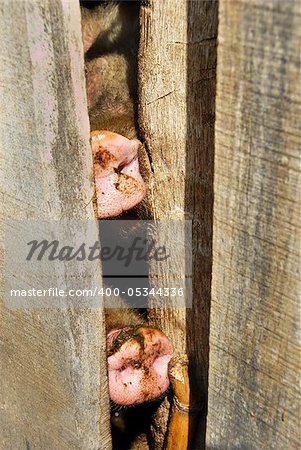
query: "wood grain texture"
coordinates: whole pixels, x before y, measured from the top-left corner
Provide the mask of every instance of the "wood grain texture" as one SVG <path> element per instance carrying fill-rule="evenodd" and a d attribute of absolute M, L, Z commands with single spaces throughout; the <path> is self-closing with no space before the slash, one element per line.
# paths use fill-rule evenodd
<path fill-rule="evenodd" d="M 0 101 L 1 115 L 0 130 L 2 171 L 1 184 L 1 221 L 8 219 L 19 219 L 24 222 L 28 219 L 56 220 L 77 218 L 86 220 L 94 218 L 91 200 L 93 194 L 91 150 L 89 144 L 89 127 L 85 91 L 79 3 L 61 0 L 14 2 L 5 1 L 0 4 L 1 24 L 0 30 L 1 40 L 1 94 Z M 15 310 L 5 307 L 2 275 L 1 333 L 0 340 L 1 382 L 0 444 L 1 449 L 61 449 L 111 449 L 108 425 L 108 402 L 106 378 L 104 330 L 102 314 L 99 309 L 40 309 Z M 88 263 L 83 263 L 83 274 L 90 275 Z M 53 282 L 50 267 L 48 284 Z M 22 221 L 16 225 L 22 233 Z M 95 239 L 99 236 L 95 225 Z M 33 273 L 32 286 L 35 285 Z M 2 257 L 4 251 L 2 239 Z"/>
<path fill-rule="evenodd" d="M 210 326 L 209 400 L 206 441 L 208 450 L 231 449 L 299 449 L 300 393 L 296 385 L 300 371 L 300 303 L 300 258 L 300 116 L 300 6 L 298 1 L 275 1 L 243 0 L 232 2 L 221 0 L 219 8 L 219 35 L 216 114 L 215 182 L 212 300 Z"/>
<path fill-rule="evenodd" d="M 154 307 L 150 313 L 152 322 L 163 329 L 171 339 L 177 353 L 188 353 L 193 387 L 193 395 L 198 396 L 203 403 L 205 411 L 207 384 L 211 264 L 214 131 L 215 82 L 217 19 L 217 1 L 152 0 L 142 7 L 141 22 L 142 26 L 139 61 L 139 115 L 141 132 L 150 156 L 152 172 L 149 188 L 150 209 L 153 217 L 159 220 L 192 220 L 193 232 L 193 305 L 190 309 L 172 307 L 172 299 L 170 299 L 171 308 L 159 309 Z M 169 405 L 167 401 L 153 422 L 155 448 L 162 448 L 166 426 L 167 409 Z M 196 448 L 202 448 L 204 435 L 196 437 Z M 164 286 L 170 286 L 172 281 L 165 279 Z M 199 429 L 201 434 L 201 419 Z"/>

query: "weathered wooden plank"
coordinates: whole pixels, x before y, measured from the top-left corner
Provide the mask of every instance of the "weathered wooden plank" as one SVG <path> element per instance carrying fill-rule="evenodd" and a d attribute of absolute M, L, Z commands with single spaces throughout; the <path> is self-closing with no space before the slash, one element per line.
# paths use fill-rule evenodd
<path fill-rule="evenodd" d="M 300 328 L 300 280 L 299 276 L 300 224 L 300 162 L 299 157 L 300 135 L 300 6 L 298 1 L 231 1 L 221 0 L 219 8 L 219 35 L 216 118 L 215 187 L 212 296 L 210 332 L 209 407 L 206 442 L 208 449 L 293 449 L 299 447 L 300 392 L 297 387 L 300 350 L 298 343 Z"/>
<path fill-rule="evenodd" d="M 141 22 L 142 28 L 139 63 L 140 109 L 139 108 L 141 131 L 151 158 L 152 178 L 150 182 L 150 210 L 155 219 L 179 220 L 190 219 L 193 225 L 193 306 L 189 309 L 172 307 L 172 299 L 170 299 L 170 308 L 161 309 L 155 308 L 149 313 L 155 325 L 162 327 L 174 343 L 176 352 L 183 353 L 187 352 L 190 359 L 190 367 L 195 385 L 193 395 L 203 396 L 204 406 L 206 402 L 207 381 L 210 290 L 211 272 L 211 246 L 213 187 L 214 121 L 216 45 L 217 25 L 217 1 L 202 1 L 168 0 L 160 1 L 152 0 L 142 8 Z M 155 421 L 154 434 L 157 448 L 161 448 L 164 437 L 166 412 L 161 414 Z M 196 448 L 202 448 L 201 438 L 197 437 Z M 166 280 L 163 286 L 171 286 L 172 280 Z"/>
<path fill-rule="evenodd" d="M 22 233 L 22 228 L 28 219 L 56 220 L 77 218 L 86 220 L 94 217 L 90 199 L 93 194 L 91 153 L 89 145 L 89 126 L 85 94 L 79 3 L 62 0 L 35 0 L 23 2 L 2 1 L 0 6 L 1 20 L 1 47 L 0 54 L 1 66 L 0 129 L 2 170 L 1 185 L 1 219 L 20 219 L 15 225 L 18 233 Z M 4 275 L 2 270 L 0 356 L 1 366 L 0 447 L 4 449 L 110 449 L 103 317 L 100 309 L 40 309 L 14 310 L 7 307 L 4 301 Z M 94 274 L 87 263 L 82 262 L 82 273 L 87 277 Z M 53 286 L 51 266 L 49 266 L 49 279 L 45 279 L 45 287 Z M 31 282 L 33 288 L 38 281 L 33 272 Z M 97 224 L 91 229 L 97 240 Z M 2 256 L 4 250 L 2 237 Z"/>

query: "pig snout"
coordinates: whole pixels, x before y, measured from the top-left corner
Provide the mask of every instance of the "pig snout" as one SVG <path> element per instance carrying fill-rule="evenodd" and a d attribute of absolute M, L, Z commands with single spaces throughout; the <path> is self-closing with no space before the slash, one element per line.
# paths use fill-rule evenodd
<path fill-rule="evenodd" d="M 139 140 L 135 139 L 130 140 L 116 133 L 101 130 L 92 132 L 91 137 L 96 189 L 98 218 L 100 219 L 116 216 L 132 208 L 142 201 L 146 193 L 146 187 L 139 170 L 138 153 L 138 149 L 141 144 Z"/>
<path fill-rule="evenodd" d="M 153 400 L 161 396 L 167 389 L 169 385 L 168 369 L 168 365 L 173 353 L 173 347 L 170 341 L 163 332 L 157 329 L 142 326 L 140 327 L 128 327 L 117 330 L 113 330 L 107 335 L 108 357 L 108 367 L 109 391 L 111 400 L 117 404 L 122 405 L 133 405 Z"/>

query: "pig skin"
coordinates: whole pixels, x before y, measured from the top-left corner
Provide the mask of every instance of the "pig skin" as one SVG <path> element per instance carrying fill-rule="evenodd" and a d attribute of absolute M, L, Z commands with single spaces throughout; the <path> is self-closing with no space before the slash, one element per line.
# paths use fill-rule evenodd
<path fill-rule="evenodd" d="M 97 202 L 97 211 L 99 219 L 114 217 L 134 207 L 144 199 L 146 192 L 145 184 L 139 171 L 138 150 L 141 144 L 138 139 L 129 139 L 116 133 L 103 130 L 96 130 L 91 133 L 91 140 L 94 168 L 96 190 Z"/>
<path fill-rule="evenodd" d="M 139 404 L 147 401 L 151 401 L 161 396 L 167 389 L 169 385 L 168 369 L 168 365 L 173 353 L 173 347 L 171 343 L 164 333 L 157 329 L 144 326 L 139 326 L 135 327 L 127 327 L 117 330 L 113 330 L 107 335 L 109 390 L 111 400 L 117 404 L 125 406 Z"/>

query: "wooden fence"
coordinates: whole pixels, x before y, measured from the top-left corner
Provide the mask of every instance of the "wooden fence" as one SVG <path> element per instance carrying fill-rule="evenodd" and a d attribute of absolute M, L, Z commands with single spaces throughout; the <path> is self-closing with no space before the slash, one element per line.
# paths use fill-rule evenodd
<path fill-rule="evenodd" d="M 139 56 L 139 125 L 151 159 L 149 205 L 155 219 L 191 219 L 193 223 L 193 307 L 189 309 L 150 309 L 151 322 L 163 328 L 172 339 L 177 351 L 189 353 L 193 391 L 203 406 L 193 448 L 213 450 L 236 449 L 298 449 L 300 392 L 296 389 L 299 372 L 300 292 L 299 268 L 300 238 L 299 148 L 300 144 L 300 8 L 297 0 L 219 0 L 151 0 L 141 5 L 141 38 Z M 75 0 L 40 0 L 10 3 L 5 0 L 0 4 L 1 68 L 1 157 L 4 169 L 1 182 L 3 223 L 8 219 L 90 219 L 94 217 L 92 206 L 92 162 L 89 144 L 89 128 L 85 94 L 79 6 Z M 110 449 L 109 408 L 106 377 L 105 336 L 102 310 L 66 309 L 19 310 L 8 309 L 3 300 L 1 315 L 0 447 L 4 449 Z M 169 405 L 166 399 L 151 423 L 154 448 L 162 449 Z"/>

